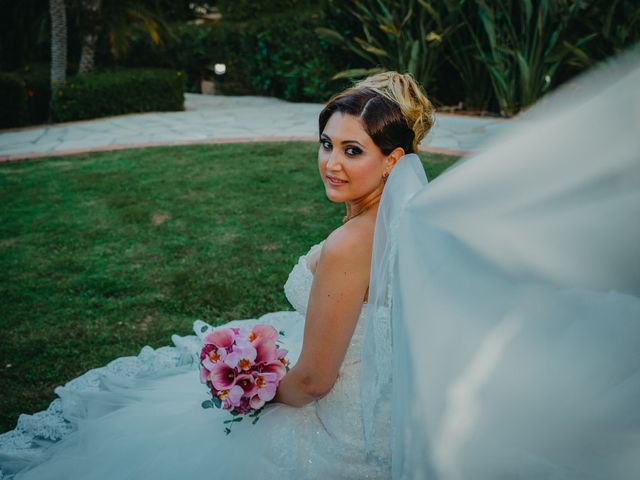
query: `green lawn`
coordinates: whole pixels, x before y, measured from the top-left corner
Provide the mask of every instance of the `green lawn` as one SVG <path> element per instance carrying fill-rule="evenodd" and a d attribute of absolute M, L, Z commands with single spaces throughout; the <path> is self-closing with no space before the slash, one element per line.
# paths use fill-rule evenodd
<path fill-rule="evenodd" d="M 298 257 L 340 225 L 345 206 L 332 203 L 326 198 L 316 167 L 316 142 L 286 142 L 143 149 L 0 164 L 0 393 L 0 432 L 14 428 L 19 413 L 41 411 L 54 399 L 53 388 L 87 371 L 121 356 L 136 355 L 144 345 L 159 346 L 170 344 L 170 334 L 190 335 L 192 322 L 199 318 L 215 324 L 238 318 L 254 318 L 269 311 L 292 310 L 281 288 Z M 430 180 L 455 162 L 455 158 L 431 154 L 421 154 Z"/>

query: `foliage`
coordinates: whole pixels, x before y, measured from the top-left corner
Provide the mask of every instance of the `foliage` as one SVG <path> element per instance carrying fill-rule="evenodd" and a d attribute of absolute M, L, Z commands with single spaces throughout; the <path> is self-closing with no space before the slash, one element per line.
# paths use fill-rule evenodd
<path fill-rule="evenodd" d="M 108 41 L 110 54 L 116 59 L 124 57 L 129 52 L 131 35 L 135 32 L 147 35 L 152 42 L 157 45 L 161 44 L 163 40 L 171 35 L 171 31 L 162 14 L 147 7 L 142 2 L 135 0 L 105 2 L 102 10 L 103 30 Z"/>
<path fill-rule="evenodd" d="M 263 18 L 284 13 L 293 14 L 315 8 L 325 2 L 323 1 L 312 0 L 217 0 L 216 6 L 223 16 L 224 21 L 242 22 L 243 21 L 253 21 L 259 17 Z"/>
<path fill-rule="evenodd" d="M 201 79 L 215 80 L 217 92 L 229 94 L 248 94 L 271 95 L 293 101 L 324 101 L 333 93 L 349 84 L 345 81 L 330 81 L 331 77 L 344 65 L 354 64 L 348 55 L 337 51 L 327 42 L 308 34 L 324 22 L 324 13 L 314 10 L 291 13 L 283 13 L 246 22 L 224 21 L 214 25 L 191 25 L 172 26 L 174 37 L 168 40 L 164 46 L 155 46 L 143 36 L 138 36 L 133 40 L 131 54 L 124 60 L 124 65 L 135 66 L 153 65 L 184 70 L 187 74 L 189 91 L 199 92 Z M 215 63 L 223 63 L 226 67 L 226 74 L 219 76 L 212 72 Z"/>
<path fill-rule="evenodd" d="M 345 70 L 337 74 L 334 78 L 358 78 L 387 69 L 411 73 L 429 92 L 436 87 L 436 71 L 442 60 L 441 53 L 443 44 L 451 28 L 445 20 L 446 10 L 443 3 L 420 0 L 358 0 L 350 2 L 351 8 L 346 9 L 360 22 L 363 36 L 356 36 L 352 39 L 343 36 L 340 32 L 327 28 L 316 29 L 316 33 L 326 40 L 342 45 L 365 60 L 373 68 Z"/>
<path fill-rule="evenodd" d="M 34 124 L 40 124 L 47 121 L 49 117 L 50 85 L 48 66 L 37 65 L 32 67 L 28 67 L 6 74 L 0 74 L 0 109 L 3 113 L 0 117 L 0 128 L 8 128 Z"/>
<path fill-rule="evenodd" d="M 352 0 L 341 2 L 332 1 L 332 5 L 339 5 L 362 26 L 356 35 L 345 35 L 328 25 L 316 30 L 319 35 L 359 55 L 367 63 L 363 68 L 342 71 L 339 76 L 362 77 L 378 71 L 391 69 L 411 73 L 425 86 L 432 97 L 452 98 L 447 89 L 457 88 L 461 91 L 458 95 L 468 108 L 477 109 L 494 108 L 506 115 L 511 115 L 532 104 L 545 93 L 576 73 L 611 55 L 622 51 L 640 40 L 640 11 L 632 0 L 496 0 L 491 2 L 484 0 Z M 450 68 L 443 64 L 445 58 Z"/>
<path fill-rule="evenodd" d="M 58 121 L 67 121 L 138 112 L 184 110 L 184 75 L 181 71 L 154 69 L 132 69 L 110 72 L 83 74 L 68 80 L 65 86 L 56 90 L 56 100 L 52 105 L 54 119 Z"/>
<path fill-rule="evenodd" d="M 105 1 L 104 23 L 113 35 L 102 32 L 96 51 L 97 68 L 126 66 L 171 68 L 186 71 L 188 91 L 199 92 L 202 79 L 214 80 L 218 93 L 275 95 L 294 101 L 323 101 L 350 83 L 345 79 L 331 80 L 341 70 L 364 75 L 381 68 L 411 71 L 424 84 L 435 103 L 450 105 L 462 102 L 466 109 L 499 111 L 511 115 L 581 71 L 640 42 L 640 11 L 635 0 L 323 0 L 316 2 L 309 0 L 223 0 L 208 2 L 223 12 L 223 20 L 217 25 L 195 25 L 185 22 L 194 15 L 189 0 L 130 0 L 117 2 Z M 26 0 L 5 3 L 0 21 L 0 66 L 6 73 L 33 63 L 50 61 L 50 18 L 47 1 Z M 82 0 L 67 0 L 68 30 L 68 71 L 75 72 L 80 54 L 84 19 L 78 6 Z M 227 73 L 220 77 L 211 73 L 214 63 L 226 63 Z M 316 38 L 315 29 L 321 29 L 322 38 Z M 141 16 L 130 12 L 149 13 Z"/>
<path fill-rule="evenodd" d="M 570 64 L 577 69 L 588 67 L 613 55 L 619 54 L 631 46 L 640 42 L 640 10 L 636 2 L 628 0 L 592 0 L 580 3 L 580 11 L 576 18 L 576 23 L 570 32 L 571 36 L 570 40 L 574 44 L 578 38 L 588 35 L 593 34 L 593 38 L 580 49 L 575 51 L 576 59 Z"/>
<path fill-rule="evenodd" d="M 28 124 L 41 124 L 49 121 L 50 111 L 51 85 L 50 80 L 50 72 L 46 65 L 33 65 L 35 66 L 25 67 L 17 72 L 24 80 L 27 91 L 27 98 L 28 120 Z"/>
<path fill-rule="evenodd" d="M 255 318 L 270 311 L 291 310 L 281 289 L 298 257 L 340 225 L 345 206 L 327 201 L 316 167 L 317 143 L 309 142 L 231 144 L 130 150 L 6 164 L 0 164 L 0 241 L 4 252 L 0 257 L 0 351 L 0 390 L 12 394 L 0 396 L 0 432 L 13 428 L 19 413 L 43 410 L 54 397 L 53 388 L 116 357 L 137 354 L 144 345 L 159 347 L 170 343 L 171 334 L 190 335 L 193 321 L 200 318 L 215 325 L 237 318 Z M 422 154 L 430 179 L 453 162 L 454 158 Z M 35 357 L 48 359 L 45 369 L 33 362 Z"/>
<path fill-rule="evenodd" d="M 42 0 L 29 0 L 13 1 L 5 0 L 0 2 L 2 13 L 0 17 L 0 69 L 5 72 L 19 68 L 28 63 L 48 59 L 50 54 L 49 39 L 50 35 L 49 16 L 49 3 Z"/>
<path fill-rule="evenodd" d="M 482 22 L 480 17 L 474 13 L 472 2 L 465 0 L 447 0 L 449 15 L 449 22 L 452 27 L 445 43 L 443 55 L 454 72 L 450 71 L 438 76 L 438 84 L 450 85 L 457 80 L 455 87 L 463 92 L 462 99 L 458 94 L 458 101 L 462 101 L 465 108 L 469 110 L 484 111 L 488 109 L 493 98 L 491 80 L 485 64 L 476 53 L 476 45 L 473 41 L 473 33 L 482 31 Z"/>
<path fill-rule="evenodd" d="M 28 119 L 27 100 L 27 90 L 24 80 L 15 74 L 0 73 L 0 112 L 3 112 L 0 116 L 0 128 L 5 128 L 22 126 L 26 124 Z"/>
<path fill-rule="evenodd" d="M 331 81 L 331 77 L 341 68 L 336 60 L 341 57 L 331 54 L 331 44 L 308 34 L 321 23 L 320 13 L 311 12 L 306 15 L 289 15 L 266 17 L 252 23 L 248 33 L 249 41 L 245 44 L 249 49 L 246 53 L 252 57 L 254 67 L 250 77 L 252 86 L 258 94 L 269 95 L 293 101 L 325 101 L 335 92 L 347 86 L 347 81 Z M 347 56 L 342 56 L 342 61 L 348 61 Z"/>
<path fill-rule="evenodd" d="M 483 28 L 479 31 L 469 28 L 471 21 L 467 19 L 466 23 L 477 56 L 489 73 L 493 92 L 502 114 L 511 115 L 532 104 L 554 85 L 556 72 L 574 56 L 574 50 L 565 40 L 567 27 L 574 21 L 580 2 L 566 2 L 562 0 L 529 0 L 522 2 L 511 0 L 498 0 L 490 4 L 484 0 L 475 0 L 475 12 Z M 589 40 L 589 35 L 577 40 L 575 48 Z M 460 2 L 463 9 L 465 2 Z"/>

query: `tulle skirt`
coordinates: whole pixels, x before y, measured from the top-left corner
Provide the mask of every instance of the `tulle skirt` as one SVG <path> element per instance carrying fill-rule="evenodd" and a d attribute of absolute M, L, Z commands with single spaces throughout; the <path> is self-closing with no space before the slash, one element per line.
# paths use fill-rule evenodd
<path fill-rule="evenodd" d="M 63 388 L 57 391 L 61 399 L 65 418 L 73 427 L 73 432 L 53 444 L 43 443 L 38 455 L 22 462 L 19 458 L 3 459 L 3 472 L 8 473 L 12 463 L 17 479 L 153 479 L 198 478 L 209 476 L 232 478 L 387 478 L 389 464 L 365 457 L 360 421 L 343 418 L 357 416 L 360 408 L 357 399 L 357 369 L 346 366 L 334 389 L 335 393 L 299 409 L 278 403 L 267 405 L 255 425 L 249 417 L 231 425 L 223 423 L 233 417 L 225 410 L 202 408 L 201 403 L 209 398 L 206 386 L 200 383 L 196 358 L 200 342 L 196 336 L 174 338 L 178 353 L 175 364 L 141 371 L 133 375 L 107 369 L 100 372 L 98 388 Z M 256 323 L 269 323 L 286 332 L 282 345 L 289 350 L 288 358 L 294 363 L 299 356 L 302 343 L 304 320 L 297 312 L 273 312 L 255 320 L 232 321 L 227 326 L 249 326 Z M 201 335 L 208 325 L 197 321 L 193 329 Z M 345 389 L 356 401 L 344 406 Z M 228 435 L 224 430 L 228 425 L 232 428 Z"/>

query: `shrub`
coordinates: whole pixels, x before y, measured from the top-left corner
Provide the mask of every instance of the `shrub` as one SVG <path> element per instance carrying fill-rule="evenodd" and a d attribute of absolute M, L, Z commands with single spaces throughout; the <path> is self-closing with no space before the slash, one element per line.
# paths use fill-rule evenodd
<path fill-rule="evenodd" d="M 24 68 L 17 73 L 21 76 L 24 81 L 26 89 L 27 99 L 28 124 L 41 124 L 47 122 L 49 119 L 51 91 L 50 72 L 48 66 L 40 65 L 35 65 Z"/>
<path fill-rule="evenodd" d="M 352 60 L 347 52 L 338 51 L 328 42 L 315 35 L 314 30 L 324 22 L 322 12 L 309 11 L 305 14 L 290 14 L 274 15 L 256 20 L 248 26 L 248 41 L 246 45 L 245 56 L 251 63 L 252 70 L 249 78 L 253 88 L 258 94 L 274 96 L 291 101 L 326 101 L 333 93 L 344 88 L 352 82 L 344 79 L 336 81 L 330 78 Z"/>
<path fill-rule="evenodd" d="M 27 123 L 27 92 L 25 83 L 18 75 L 14 74 L 0 73 L 0 128 L 7 128 L 23 126 Z"/>
<path fill-rule="evenodd" d="M 184 75 L 181 71 L 154 69 L 130 69 L 107 72 L 79 75 L 69 80 L 65 86 L 58 89 L 52 106 L 54 119 L 58 121 L 68 121 L 139 112 L 184 110 Z"/>
<path fill-rule="evenodd" d="M 222 14 L 224 20 L 235 21 L 251 21 L 259 17 L 263 18 L 284 12 L 298 13 L 315 7 L 325 2 L 316 0 L 235 0 L 218 0 L 216 6 Z"/>
<path fill-rule="evenodd" d="M 241 95 L 247 94 L 276 96 L 291 101 L 325 101 L 332 94 L 349 84 L 347 80 L 332 81 L 331 77 L 345 67 L 356 67 L 359 60 L 348 52 L 337 49 L 315 35 L 314 28 L 325 25 L 328 13 L 315 7 L 294 12 L 290 11 L 269 15 L 248 21 L 229 20 L 226 15 L 219 24 L 209 25 L 182 24 L 171 27 L 175 37 L 167 40 L 163 46 L 153 45 L 147 38 L 140 36 L 133 40 L 130 53 L 124 64 L 137 67 L 152 65 L 183 70 L 187 73 L 189 91 L 199 92 L 201 79 L 213 79 L 219 93 Z M 214 75 L 212 71 L 215 63 L 225 63 L 227 72 L 221 76 Z"/>

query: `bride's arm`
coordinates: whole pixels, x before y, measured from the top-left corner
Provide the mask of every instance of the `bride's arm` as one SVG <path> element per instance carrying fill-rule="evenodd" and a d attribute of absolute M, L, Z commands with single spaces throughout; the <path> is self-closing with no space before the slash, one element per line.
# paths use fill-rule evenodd
<path fill-rule="evenodd" d="M 353 334 L 369 281 L 371 249 L 371 235 L 346 226 L 335 231 L 325 240 L 315 272 L 307 309 L 302 350 L 298 361 L 282 380 L 273 401 L 301 407 L 327 394 L 333 386 Z"/>

